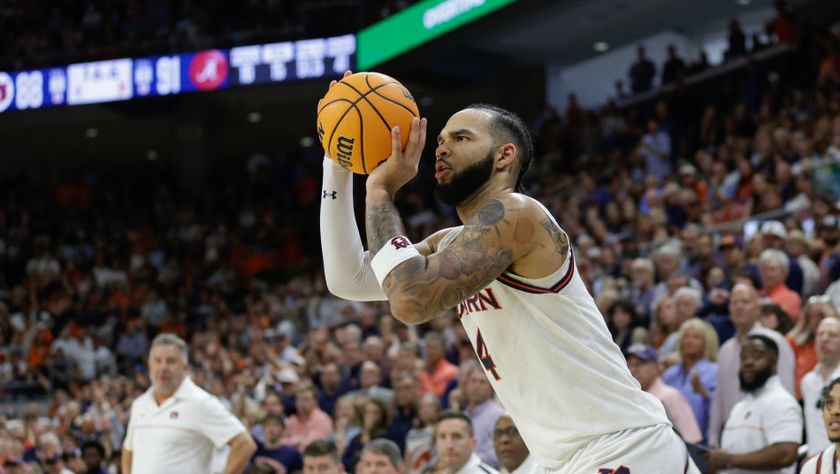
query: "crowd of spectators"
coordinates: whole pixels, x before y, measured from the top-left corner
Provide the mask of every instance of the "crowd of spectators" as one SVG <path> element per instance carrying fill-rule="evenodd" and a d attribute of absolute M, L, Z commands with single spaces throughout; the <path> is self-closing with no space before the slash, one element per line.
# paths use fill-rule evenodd
<path fill-rule="evenodd" d="M 492 428 L 501 411 L 455 313 L 412 328 L 390 317 L 387 304 L 346 302 L 327 293 L 319 260 L 318 229 L 320 150 L 310 148 L 251 158 L 238 174 L 220 172 L 205 194 L 193 195 L 163 169 L 131 175 L 26 173 L 0 177 L 0 396 L 8 410 L 0 420 L 0 460 L 10 472 L 35 472 L 51 464 L 77 472 L 115 471 L 131 401 L 149 387 L 145 357 L 151 339 L 160 332 L 174 332 L 190 342 L 192 379 L 217 397 L 250 428 L 260 446 L 257 457 L 270 458 L 290 472 L 300 469 L 300 453 L 313 439 L 334 439 L 346 468 L 351 471 L 367 441 L 387 437 L 402 449 L 410 471 L 420 473 L 434 463 L 431 425 L 441 407 L 465 411 L 476 426 L 477 454 L 489 465 L 499 465 L 492 448 Z M 749 285 L 760 293 L 761 323 L 784 339 L 778 373 L 798 399 L 808 398 L 803 380 L 815 368 L 836 367 L 840 354 L 815 347 L 820 320 L 837 317 L 840 302 L 840 214 L 836 176 L 840 158 L 840 57 L 837 37 L 816 32 L 806 41 L 802 36 L 784 69 L 768 71 L 759 63 L 728 79 L 718 97 L 699 97 L 686 88 L 636 108 L 621 110 L 611 103 L 598 112 L 571 105 L 561 116 L 549 108 L 531 121 L 537 152 L 527 189 L 551 210 L 575 244 L 576 263 L 619 347 L 641 359 L 632 370 L 644 387 L 658 387 L 664 398 L 685 397 L 697 440 L 715 444 L 713 425 L 726 417 L 715 404 L 716 393 L 738 393 L 737 381 L 716 377 L 718 346 L 729 357 L 743 325 L 732 285 Z M 453 210 L 433 202 L 430 171 L 422 172 L 398 198 L 412 240 L 454 220 Z"/>
<path fill-rule="evenodd" d="M 45 67 L 81 61 L 182 52 L 208 48 L 293 40 L 353 33 L 412 4 L 413 0 L 361 0 L 304 1 L 258 0 L 243 2 L 224 0 L 191 1 L 155 0 L 132 0 L 127 2 L 110 0 L 10 0 L 0 5 L 0 70 Z"/>
<path fill-rule="evenodd" d="M 647 57 L 644 45 L 637 46 L 637 58 L 628 71 L 629 90 L 626 90 L 624 81 L 620 79 L 616 81 L 616 97 L 622 98 L 652 90 L 656 84 L 663 86 L 676 83 L 708 69 L 710 64 L 705 51 L 701 51 L 695 61 L 689 62 L 680 56 L 675 45 L 669 44 L 666 49 L 666 60 L 662 65 L 658 82 L 656 64 Z M 752 33 L 749 38 L 749 47 L 747 36 L 737 18 L 731 19 L 728 25 L 727 46 L 723 54 L 723 61 L 726 62 L 745 57 L 763 50 L 774 44 L 792 45 L 796 42 L 795 21 L 784 0 L 777 0 L 775 4 L 776 16 L 765 25 L 764 35 L 758 32 Z"/>

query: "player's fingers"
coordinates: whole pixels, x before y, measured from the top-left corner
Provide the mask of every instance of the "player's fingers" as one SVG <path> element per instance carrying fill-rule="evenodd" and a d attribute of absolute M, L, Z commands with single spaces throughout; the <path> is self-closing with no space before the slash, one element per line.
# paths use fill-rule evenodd
<path fill-rule="evenodd" d="M 419 140 L 419 118 L 412 118 L 411 125 L 411 131 L 408 142 L 406 148 L 406 155 L 411 156 L 416 152 L 418 146 Z"/>
<path fill-rule="evenodd" d="M 391 133 L 392 139 L 392 152 L 391 157 L 398 157 L 402 154 L 401 145 L 401 131 L 399 126 L 395 125 L 392 129 Z"/>
<path fill-rule="evenodd" d="M 423 118 L 419 120 L 418 127 L 418 143 L 421 150 L 425 147 L 427 131 L 427 119 Z"/>
<path fill-rule="evenodd" d="M 353 74 L 354 73 L 350 70 L 348 70 L 344 72 L 343 78 L 345 78 Z"/>

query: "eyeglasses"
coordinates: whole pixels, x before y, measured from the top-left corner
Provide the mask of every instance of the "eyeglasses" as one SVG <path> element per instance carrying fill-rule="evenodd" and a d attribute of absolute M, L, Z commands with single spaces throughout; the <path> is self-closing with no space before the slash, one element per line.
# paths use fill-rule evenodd
<path fill-rule="evenodd" d="M 519 432 L 516 426 L 511 426 L 505 429 L 494 429 L 493 434 L 493 440 L 497 440 L 504 435 L 506 435 L 510 438 L 519 437 Z"/>

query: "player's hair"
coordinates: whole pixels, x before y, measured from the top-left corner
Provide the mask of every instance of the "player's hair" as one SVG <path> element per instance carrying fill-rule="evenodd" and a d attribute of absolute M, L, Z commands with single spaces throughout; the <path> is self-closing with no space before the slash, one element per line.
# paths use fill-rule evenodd
<path fill-rule="evenodd" d="M 105 460 L 106 452 L 105 448 L 101 442 L 94 440 L 87 440 L 80 445 L 80 450 L 82 454 L 88 449 L 95 449 L 98 453 L 100 457 L 103 461 Z"/>
<path fill-rule="evenodd" d="M 303 457 L 321 457 L 326 456 L 330 458 L 334 463 L 338 464 L 340 461 L 336 444 L 334 442 L 327 440 L 316 440 L 309 444 L 303 451 Z"/>
<path fill-rule="evenodd" d="M 438 414 L 435 420 L 435 433 L 436 435 L 437 426 L 443 421 L 453 419 L 462 420 L 467 424 L 468 428 L 468 432 L 470 436 L 474 436 L 474 429 L 472 421 L 465 413 L 450 409 L 449 410 L 445 410 Z"/>
<path fill-rule="evenodd" d="M 150 346 L 150 351 L 155 347 L 164 345 L 175 346 L 179 351 L 181 353 L 182 359 L 185 363 L 189 361 L 189 349 L 187 343 L 182 339 L 176 335 L 171 333 L 161 333 L 154 338 Z"/>
<path fill-rule="evenodd" d="M 375 439 L 365 444 L 362 451 L 362 455 L 366 452 L 383 455 L 387 456 L 392 466 L 396 468 L 400 466 L 402 462 L 402 458 L 399 447 L 395 442 L 388 439 L 381 438 Z"/>
<path fill-rule="evenodd" d="M 523 180 L 530 166 L 534 152 L 531 135 L 524 121 L 515 113 L 495 105 L 482 103 L 472 103 L 464 109 L 473 109 L 488 112 L 493 116 L 492 129 L 496 139 L 512 143 L 516 146 L 518 158 L 520 162 L 519 174 L 515 186 L 515 190 L 520 193 L 524 192 Z"/>
<path fill-rule="evenodd" d="M 748 340 L 754 340 L 761 341 L 777 358 L 779 354 L 779 349 L 777 343 L 767 336 L 760 334 L 752 334 L 747 337 Z"/>
<path fill-rule="evenodd" d="M 830 394 L 832 390 L 835 385 L 840 384 L 840 377 L 839 377 L 832 380 L 822 389 L 820 397 L 817 403 L 817 408 L 822 409 L 824 408 L 826 399 Z"/>

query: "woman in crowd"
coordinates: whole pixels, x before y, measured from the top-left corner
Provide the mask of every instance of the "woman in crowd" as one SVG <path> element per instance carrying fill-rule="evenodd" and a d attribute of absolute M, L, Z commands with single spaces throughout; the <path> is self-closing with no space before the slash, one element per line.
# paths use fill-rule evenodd
<path fill-rule="evenodd" d="M 712 399 L 716 388 L 717 378 L 717 357 L 719 346 L 717 334 L 710 324 L 698 318 L 692 318 L 682 324 L 679 331 L 678 342 L 678 350 L 680 362 L 668 368 L 663 375 L 663 381 L 667 384 L 677 388 L 685 397 L 691 406 L 704 438 L 707 431 Z"/>
<path fill-rule="evenodd" d="M 796 357 L 795 378 L 795 395 L 798 401 L 802 399 L 800 388 L 801 379 L 807 373 L 813 369 L 817 362 L 815 342 L 816 330 L 821 320 L 825 317 L 837 317 L 837 313 L 832 305 L 822 296 L 812 296 L 807 301 L 804 307 L 799 320 L 792 330 L 788 332 L 785 338 L 793 349 Z"/>
<path fill-rule="evenodd" d="M 677 331 L 680 327 L 675 327 L 677 319 L 674 301 L 670 296 L 663 296 L 654 303 L 653 312 L 653 319 L 650 334 L 650 342 L 653 347 L 658 348 L 662 345 L 669 335 Z"/>
<path fill-rule="evenodd" d="M 355 397 L 352 395 L 343 395 L 337 401 L 334 409 L 333 420 L 335 429 L 334 438 L 338 452 L 342 452 L 351 440 L 358 436 L 361 432 L 360 414 L 355 405 Z"/>
<path fill-rule="evenodd" d="M 612 335 L 614 341 L 621 349 L 623 353 L 630 345 L 644 342 L 647 336 L 647 330 L 642 327 L 641 321 L 632 303 L 626 300 L 619 300 L 612 304 L 609 309 L 607 314 L 608 318 L 608 327 Z"/>
<path fill-rule="evenodd" d="M 342 455 L 342 461 L 347 472 L 355 472 L 355 467 L 361 455 L 362 450 L 365 444 L 374 439 L 386 437 L 391 424 L 389 409 L 380 399 L 371 398 L 364 403 L 362 422 L 362 427 L 360 433 L 353 437 L 346 446 Z"/>
<path fill-rule="evenodd" d="M 431 393 L 426 393 L 421 396 L 418 407 L 418 412 L 415 421 L 415 427 L 408 432 L 405 443 L 405 465 L 409 474 L 420 474 L 431 464 L 433 455 L 433 433 L 434 421 L 440 410 L 440 399 Z"/>

